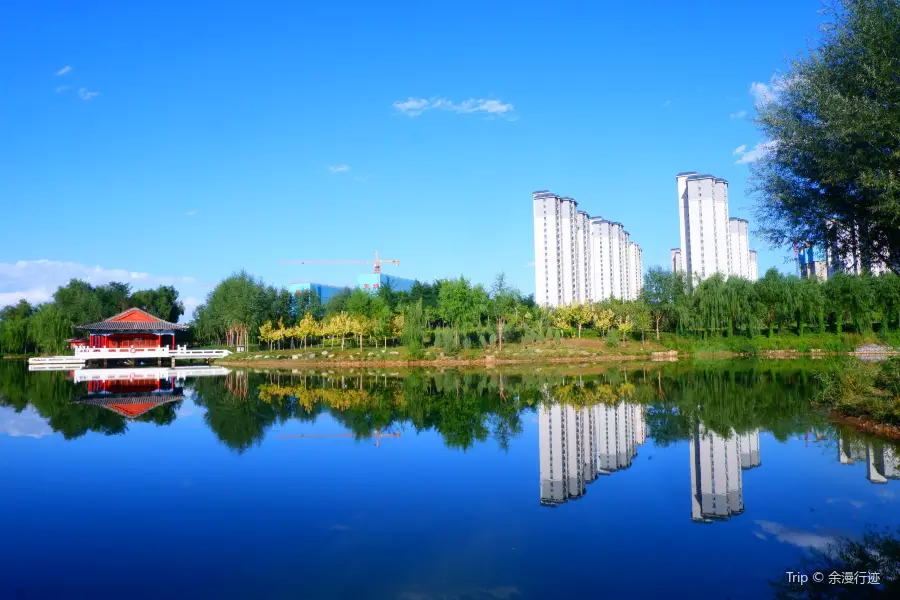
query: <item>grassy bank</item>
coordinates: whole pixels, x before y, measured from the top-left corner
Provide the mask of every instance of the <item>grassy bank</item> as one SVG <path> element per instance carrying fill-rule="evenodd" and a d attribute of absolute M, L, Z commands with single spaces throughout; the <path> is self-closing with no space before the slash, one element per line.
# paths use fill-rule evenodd
<path fill-rule="evenodd" d="M 675 350 L 679 358 L 707 358 L 821 356 L 854 352 L 861 348 L 886 349 L 898 348 L 894 340 L 875 335 L 839 334 L 779 335 L 771 337 L 725 337 L 702 340 L 663 334 L 659 342 L 649 338 L 642 343 L 637 340 L 608 339 L 594 336 L 504 344 L 502 351 L 495 345 L 449 351 L 436 346 L 426 347 L 422 355 L 413 357 L 404 346 L 372 347 L 351 347 L 347 344 L 342 351 L 339 345 L 314 346 L 304 349 L 260 350 L 235 354 L 217 363 L 228 366 L 277 366 L 288 367 L 293 364 L 324 364 L 343 366 L 362 364 L 392 366 L 437 364 L 454 365 L 578 362 L 600 362 L 668 358 L 659 354 Z"/>
<path fill-rule="evenodd" d="M 611 343 L 598 339 L 564 339 L 518 344 L 504 344 L 502 351 L 496 346 L 460 350 L 454 353 L 433 346 L 426 348 L 420 357 L 412 358 L 407 348 L 402 346 L 374 347 L 346 347 L 342 351 L 339 346 L 318 346 L 305 349 L 265 350 L 233 354 L 226 359 L 220 360 L 216 364 L 237 366 L 271 364 L 287 367 L 297 364 L 328 364 L 338 366 L 355 364 L 390 365 L 425 365 L 430 364 L 453 365 L 480 364 L 491 362 L 498 364 L 610 361 L 644 359 L 651 359 L 653 352 L 667 351 L 663 345 L 648 341 L 643 344 L 633 341 Z"/>
<path fill-rule="evenodd" d="M 900 357 L 893 357 L 887 360 L 876 363 L 865 362 L 856 360 L 840 360 L 819 374 L 823 386 L 817 401 L 823 407 L 834 412 L 856 426 L 878 433 L 886 433 L 888 428 L 900 432 Z"/>

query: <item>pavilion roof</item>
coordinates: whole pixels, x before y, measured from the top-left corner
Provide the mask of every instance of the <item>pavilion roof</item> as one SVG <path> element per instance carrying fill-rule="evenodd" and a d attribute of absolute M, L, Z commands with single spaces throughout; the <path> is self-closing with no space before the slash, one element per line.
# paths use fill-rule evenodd
<path fill-rule="evenodd" d="M 74 401 L 77 403 L 98 406 L 108 409 L 126 418 L 133 419 L 158 406 L 185 399 L 183 394 L 136 394 L 134 395 L 118 395 L 87 397 Z"/>
<path fill-rule="evenodd" d="M 131 308 L 100 322 L 84 325 L 77 325 L 75 329 L 94 331 L 173 331 L 186 330 L 187 326 L 166 321 L 156 317 L 139 308 Z"/>

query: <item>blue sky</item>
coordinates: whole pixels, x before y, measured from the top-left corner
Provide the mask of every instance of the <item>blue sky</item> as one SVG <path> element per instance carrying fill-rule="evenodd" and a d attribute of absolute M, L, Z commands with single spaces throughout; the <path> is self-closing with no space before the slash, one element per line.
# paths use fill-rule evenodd
<path fill-rule="evenodd" d="M 733 151 L 764 142 L 752 122 L 755 94 L 817 34 L 819 0 L 765 1 L 751 3 L 458 3 L 280 2 L 235 4 L 158 2 L 154 4 L 89 2 L 6 3 L 0 9 L 0 305 L 22 294 L 39 301 L 70 276 L 129 279 L 136 287 L 174 282 L 193 305 L 216 281 L 241 268 L 279 285 L 298 279 L 350 284 L 366 266 L 284 266 L 280 259 L 366 259 L 374 249 L 402 264 L 385 272 L 425 280 L 462 274 L 487 284 L 502 270 L 526 293 L 534 290 L 530 192 L 542 188 L 575 197 L 586 212 L 623 222 L 644 251 L 644 265 L 665 264 L 679 237 L 674 174 L 688 169 L 729 179 L 731 215 L 749 217 L 748 168 Z M 757 242 L 761 272 L 772 265 L 787 270 L 785 250 L 770 251 Z"/>

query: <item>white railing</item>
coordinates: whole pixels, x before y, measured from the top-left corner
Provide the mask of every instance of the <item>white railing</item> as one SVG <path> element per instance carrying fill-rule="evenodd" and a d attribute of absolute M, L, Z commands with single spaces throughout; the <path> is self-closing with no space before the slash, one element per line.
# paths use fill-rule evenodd
<path fill-rule="evenodd" d="M 229 350 L 211 349 L 197 349 L 191 350 L 184 346 L 178 346 L 174 349 L 167 347 L 129 347 L 97 348 L 79 347 L 75 349 L 75 359 L 86 360 L 104 358 L 119 358 L 123 359 L 134 358 L 165 358 L 169 357 L 176 358 L 222 358 L 231 354 Z"/>
<path fill-rule="evenodd" d="M 209 366 L 197 366 L 193 367 L 180 367 L 168 368 L 164 367 L 110 368 L 92 368 L 75 370 L 74 379 L 75 383 L 90 381 L 128 381 L 138 379 L 168 379 L 173 377 L 180 380 L 190 377 L 223 376 L 228 374 L 229 370 L 223 367 Z"/>

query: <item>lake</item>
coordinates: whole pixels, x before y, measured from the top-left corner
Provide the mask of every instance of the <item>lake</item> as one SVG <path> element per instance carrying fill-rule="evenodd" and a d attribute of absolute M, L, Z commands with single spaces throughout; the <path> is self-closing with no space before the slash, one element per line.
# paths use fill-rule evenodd
<path fill-rule="evenodd" d="M 1 598 L 355 598 L 404 600 L 558 598 L 765 598 L 810 549 L 824 549 L 840 535 L 858 539 L 866 529 L 900 526 L 900 454 L 892 444 L 836 427 L 809 406 L 817 388 L 813 361 L 675 363 L 597 367 L 566 365 L 483 371 L 302 370 L 259 373 L 218 369 L 144 369 L 30 373 L 22 361 L 0 361 L 0 468 L 3 474 L 0 591 Z"/>

